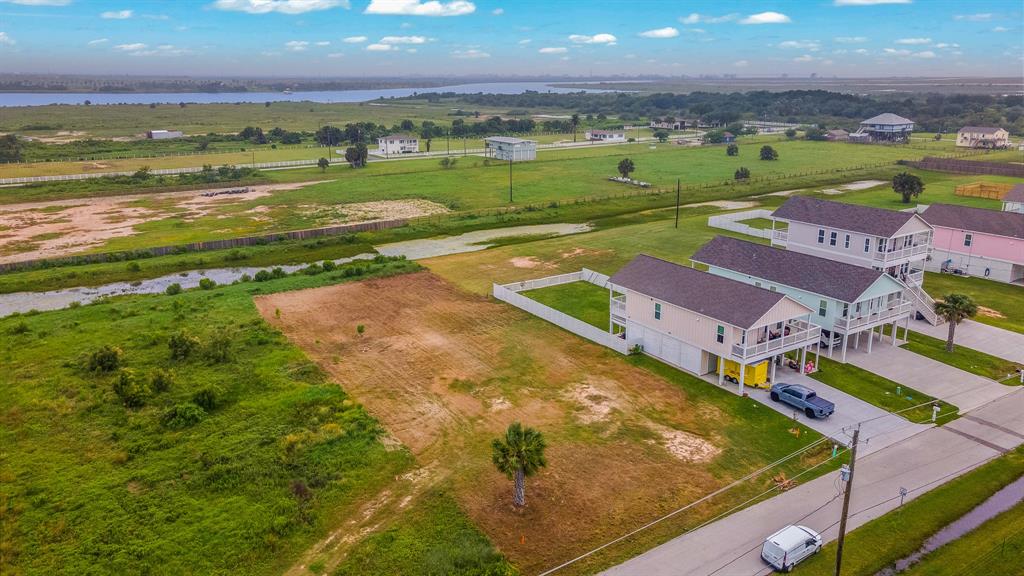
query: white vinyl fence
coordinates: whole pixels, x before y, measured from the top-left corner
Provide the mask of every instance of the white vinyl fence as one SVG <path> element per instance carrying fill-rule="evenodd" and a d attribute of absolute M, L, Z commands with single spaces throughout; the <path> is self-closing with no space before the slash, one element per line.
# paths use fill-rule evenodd
<path fill-rule="evenodd" d="M 609 282 L 609 276 L 587 269 L 577 272 L 501 285 L 493 283 L 492 292 L 494 297 L 519 308 L 593 342 L 603 345 L 623 354 L 628 354 L 629 343 L 624 339 L 551 307 L 519 294 L 519 292 L 568 283 L 583 281 L 607 288 L 615 288 Z"/>
<path fill-rule="evenodd" d="M 757 218 L 770 218 L 772 211 L 764 209 L 757 209 L 753 210 L 711 216 L 708 220 L 708 226 L 740 233 L 760 238 L 770 239 L 772 234 L 772 230 L 756 228 L 750 226 L 742 223 L 739 221 Z"/>

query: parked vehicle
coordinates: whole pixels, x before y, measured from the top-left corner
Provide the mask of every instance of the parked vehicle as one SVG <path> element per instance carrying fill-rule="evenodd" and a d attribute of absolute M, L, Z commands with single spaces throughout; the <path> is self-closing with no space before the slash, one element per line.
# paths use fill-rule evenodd
<path fill-rule="evenodd" d="M 828 330 L 822 329 L 820 333 L 820 345 L 826 348 L 834 348 L 842 343 L 842 336 L 838 333 L 832 332 Z"/>
<path fill-rule="evenodd" d="M 744 375 L 744 385 L 752 387 L 765 389 L 769 388 L 768 378 L 770 363 L 767 359 L 759 363 L 747 365 Z M 723 379 L 730 382 L 735 383 L 739 383 L 740 364 L 734 361 L 726 359 L 720 359 L 719 365 L 719 369 L 723 371 Z"/>
<path fill-rule="evenodd" d="M 808 418 L 825 418 L 834 413 L 835 405 L 831 402 L 817 396 L 814 390 L 801 385 L 780 383 L 771 387 L 770 396 L 773 401 L 786 403 L 804 412 Z"/>
<path fill-rule="evenodd" d="M 822 540 L 820 534 L 809 528 L 799 525 L 789 525 L 768 537 L 762 546 L 761 557 L 775 569 L 784 572 L 790 572 L 795 565 L 820 550 L 822 546 Z"/>

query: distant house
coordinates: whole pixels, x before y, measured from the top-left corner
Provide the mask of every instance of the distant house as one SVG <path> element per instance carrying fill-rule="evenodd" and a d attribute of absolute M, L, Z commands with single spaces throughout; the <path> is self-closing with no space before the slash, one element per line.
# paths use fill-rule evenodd
<path fill-rule="evenodd" d="M 419 142 L 417 137 L 405 134 L 394 134 L 378 138 L 378 152 L 386 155 L 397 154 L 406 154 L 419 152 Z"/>
<path fill-rule="evenodd" d="M 841 129 L 835 129 L 827 131 L 825 136 L 828 141 L 845 141 L 849 140 L 850 135 L 848 131 Z"/>
<path fill-rule="evenodd" d="M 664 119 L 655 119 L 650 121 L 649 127 L 653 129 L 682 130 L 686 127 L 686 120 L 679 120 L 666 118 Z"/>
<path fill-rule="evenodd" d="M 908 142 L 915 126 L 913 121 L 891 113 L 884 113 L 860 122 L 859 128 L 856 132 L 849 134 L 849 140 L 857 142 Z"/>
<path fill-rule="evenodd" d="M 1002 210 L 1008 212 L 1020 213 L 1024 214 L 1024 184 L 1017 184 L 1012 187 L 1004 196 L 1002 199 Z"/>
<path fill-rule="evenodd" d="M 163 130 L 152 130 L 147 132 L 147 138 L 155 140 L 170 139 L 180 138 L 184 136 L 182 131 Z"/>
<path fill-rule="evenodd" d="M 537 141 L 529 140 L 511 137 L 489 137 L 485 139 L 485 155 L 499 160 L 516 162 L 521 161 L 536 160 Z"/>
<path fill-rule="evenodd" d="M 957 132 L 956 147 L 983 148 L 1006 148 L 1010 146 L 1009 137 L 1009 132 L 1003 128 L 991 127 L 965 126 Z"/>
<path fill-rule="evenodd" d="M 782 293 L 817 312 L 809 319 L 830 335 L 824 341 L 841 342 L 843 363 L 850 338 L 854 337 L 859 345 L 860 333 L 888 325 L 895 330 L 901 323 L 905 329 L 913 312 L 913 304 L 905 293 L 908 289 L 904 284 L 882 271 L 842 262 L 723 236 L 717 236 L 698 250 L 690 259 L 694 262 L 706 265 L 710 273 Z M 833 346 L 828 347 L 831 358 Z"/>
<path fill-rule="evenodd" d="M 932 204 L 920 214 L 934 228 L 933 256 L 926 266 L 927 270 L 957 273 L 1011 283 L 1024 283 L 1024 213 L 1011 212 L 942 204 Z"/>
<path fill-rule="evenodd" d="M 614 291 L 622 293 L 611 301 L 613 332 L 623 329 L 626 340 L 642 342 L 642 352 L 697 375 L 717 372 L 719 385 L 723 383 L 727 360 L 737 364 L 739 389 L 742 394 L 747 367 L 777 358 L 786 352 L 799 351 L 803 367 L 807 349 L 817 343 L 821 329 L 810 321 L 813 310 L 783 294 L 646 255 L 638 255 L 608 280 Z M 773 378 L 775 361 L 770 363 Z"/>
<path fill-rule="evenodd" d="M 599 142 L 626 142 L 625 130 L 589 130 L 585 132 L 584 137 L 587 140 Z"/>
<path fill-rule="evenodd" d="M 727 131 L 722 133 L 724 143 L 734 143 L 736 138 L 735 135 L 730 132 Z"/>

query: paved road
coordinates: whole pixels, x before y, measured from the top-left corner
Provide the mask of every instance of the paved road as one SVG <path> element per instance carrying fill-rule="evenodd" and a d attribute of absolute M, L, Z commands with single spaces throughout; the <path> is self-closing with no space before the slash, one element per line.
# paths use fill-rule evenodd
<path fill-rule="evenodd" d="M 1007 330 L 970 320 L 965 320 L 958 325 L 955 332 L 955 339 L 957 344 L 1008 360 L 1024 364 L 1024 334 Z M 923 321 L 913 321 L 910 326 L 911 330 L 944 340 L 948 337 L 948 325 L 933 326 Z"/>
<path fill-rule="evenodd" d="M 858 459 L 849 525 L 850 530 L 899 506 L 899 487 L 909 489 L 908 501 L 1024 442 L 1024 389 L 1014 388 L 1011 394 L 1001 397 L 946 426 L 926 430 L 904 441 Z M 605 572 L 609 575 L 676 576 L 752 576 L 771 573 L 758 555 L 764 537 L 786 524 L 801 523 L 821 532 L 826 543 L 837 537 L 837 523 L 841 508 L 836 474 L 828 474 L 764 502 L 738 512 L 698 530 L 670 541 Z"/>

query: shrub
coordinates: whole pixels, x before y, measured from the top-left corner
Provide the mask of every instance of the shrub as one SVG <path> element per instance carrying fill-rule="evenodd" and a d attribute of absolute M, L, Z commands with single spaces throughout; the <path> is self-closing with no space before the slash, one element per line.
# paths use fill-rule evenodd
<path fill-rule="evenodd" d="M 182 286 L 178 283 L 173 283 L 164 290 L 167 295 L 176 295 L 182 293 Z"/>
<path fill-rule="evenodd" d="M 336 267 L 335 261 L 330 260 L 326 260 L 321 263 L 322 270 L 326 272 L 333 271 Z"/>
<path fill-rule="evenodd" d="M 150 385 L 151 391 L 155 393 L 162 393 L 168 391 L 173 384 L 173 374 L 171 371 L 164 369 L 157 369 L 151 374 Z"/>
<path fill-rule="evenodd" d="M 120 365 L 123 355 L 121 348 L 104 345 L 91 354 L 88 361 L 88 366 L 91 371 L 102 372 L 111 372 L 117 369 Z"/>
<path fill-rule="evenodd" d="M 365 325 L 361 324 L 358 324 L 356 328 L 357 334 L 361 336 L 364 334 L 365 330 Z"/>
<path fill-rule="evenodd" d="M 791 140 L 796 138 L 797 134 L 797 131 L 793 128 L 788 128 L 784 133 L 786 137 L 786 138 Z"/>
<path fill-rule="evenodd" d="M 183 360 L 190 357 L 199 345 L 199 340 L 195 337 L 190 335 L 184 331 L 180 331 L 170 337 L 168 344 L 170 351 L 170 356 L 172 360 Z"/>
<path fill-rule="evenodd" d="M 216 386 L 210 385 L 195 392 L 192 396 L 192 403 L 207 411 L 212 411 L 220 403 L 222 396 L 222 391 Z"/>
<path fill-rule="evenodd" d="M 129 262 L 126 267 L 127 270 L 131 272 L 137 272 L 141 271 L 141 267 L 139 263 L 135 262 Z"/>
<path fill-rule="evenodd" d="M 742 167 L 735 171 L 734 176 L 735 180 L 745 180 L 750 178 L 750 170 L 744 167 Z"/>
<path fill-rule="evenodd" d="M 28 324 L 24 321 L 20 321 L 20 322 L 11 327 L 8 331 L 10 334 L 14 335 L 27 334 L 30 330 Z"/>
<path fill-rule="evenodd" d="M 255 273 L 253 279 L 257 282 L 263 282 L 271 279 L 271 275 L 269 271 L 265 270 L 260 270 Z"/>
<path fill-rule="evenodd" d="M 199 287 L 203 290 L 209 290 L 213 289 L 216 285 L 215 281 L 209 278 L 200 278 Z"/>
<path fill-rule="evenodd" d="M 205 347 L 204 355 L 207 360 L 214 363 L 221 363 L 226 362 L 232 358 L 232 336 L 225 331 L 219 331 L 209 340 Z"/>
<path fill-rule="evenodd" d="M 726 152 L 728 156 L 737 156 L 738 154 L 738 145 L 734 144 L 729 144 L 726 149 Z"/>
<path fill-rule="evenodd" d="M 280 267 L 276 267 L 271 270 L 270 275 L 272 279 L 278 279 L 286 277 L 287 273 Z"/>
<path fill-rule="evenodd" d="M 161 423 L 165 426 L 172 429 L 179 429 L 188 427 L 197 424 L 205 417 L 206 413 L 203 408 L 193 403 L 190 402 L 177 404 L 171 407 L 164 412 L 161 417 Z"/>
<path fill-rule="evenodd" d="M 760 150 L 760 160 L 772 161 L 778 159 L 778 153 L 774 148 L 769 145 L 764 145 Z"/>
<path fill-rule="evenodd" d="M 121 370 L 113 386 L 113 390 L 125 407 L 129 408 L 143 406 L 145 398 L 145 388 L 140 379 L 134 370 L 125 368 Z"/>

